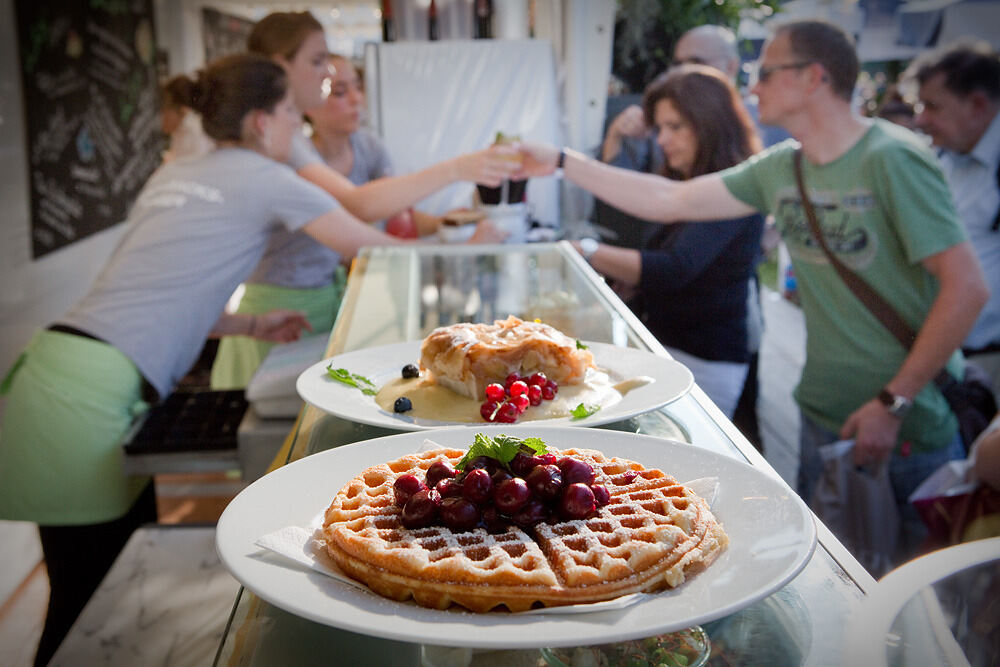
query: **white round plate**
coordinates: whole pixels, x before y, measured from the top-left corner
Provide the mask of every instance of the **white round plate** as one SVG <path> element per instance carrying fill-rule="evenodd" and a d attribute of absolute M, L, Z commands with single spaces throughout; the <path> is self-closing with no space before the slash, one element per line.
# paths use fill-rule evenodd
<path fill-rule="evenodd" d="M 684 443 L 618 431 L 556 427 L 512 426 L 503 429 L 461 426 L 426 432 L 402 434 L 360 442 L 319 453 L 282 467 L 251 484 L 230 503 L 217 524 L 217 546 L 222 562 L 241 583 L 265 600 L 289 612 L 317 622 L 368 635 L 416 643 L 487 648 L 524 648 L 594 644 L 628 640 L 681 629 L 731 614 L 779 590 L 805 566 L 815 548 L 816 532 L 811 513 L 794 492 L 775 478 L 740 461 Z M 540 436 L 551 448 L 587 447 L 659 468 L 683 481 L 717 475 L 720 486 L 712 509 L 730 537 L 730 547 L 709 567 L 678 588 L 646 597 L 620 610 L 570 614 L 514 614 L 499 612 L 479 614 L 458 610 L 439 611 L 394 601 L 280 560 L 254 545 L 256 538 L 288 526 L 306 526 L 329 505 L 339 488 L 365 468 L 418 450 L 427 438 L 446 447 L 468 448 L 476 432 L 502 432 L 521 437 Z"/>
<path fill-rule="evenodd" d="M 386 411 L 376 403 L 373 396 L 363 394 L 360 390 L 330 378 L 327 373 L 327 367 L 342 368 L 367 378 L 378 388 L 399 376 L 404 365 L 419 362 L 421 341 L 410 341 L 352 351 L 318 362 L 300 374 L 296 383 L 297 392 L 304 401 L 331 414 L 351 421 L 401 430 L 415 431 L 456 425 L 456 423 L 416 418 Z M 550 425 L 594 426 L 619 421 L 660 408 L 688 393 L 693 385 L 693 375 L 685 366 L 677 361 L 642 350 L 599 343 L 587 342 L 598 366 L 608 371 L 614 381 L 641 376 L 653 377 L 653 382 L 631 390 L 619 402 L 600 410 L 589 417 L 578 419 L 566 417 L 535 421 L 531 423 Z"/>

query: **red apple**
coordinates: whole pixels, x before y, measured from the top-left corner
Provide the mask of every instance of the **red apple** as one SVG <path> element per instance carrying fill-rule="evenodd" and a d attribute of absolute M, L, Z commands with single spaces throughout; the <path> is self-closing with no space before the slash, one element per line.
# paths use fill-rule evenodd
<path fill-rule="evenodd" d="M 418 237 L 418 233 L 413 216 L 412 209 L 404 209 L 404 210 L 387 219 L 385 229 L 388 234 L 401 238 L 414 239 Z"/>

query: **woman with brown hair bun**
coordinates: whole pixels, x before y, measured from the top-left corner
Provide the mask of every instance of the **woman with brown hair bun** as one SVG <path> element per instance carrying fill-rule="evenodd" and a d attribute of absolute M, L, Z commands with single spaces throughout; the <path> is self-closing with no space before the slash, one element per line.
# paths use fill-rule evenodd
<path fill-rule="evenodd" d="M 691 369 L 697 383 L 726 414 L 732 417 L 749 366 L 747 314 L 748 291 L 763 228 L 763 217 L 757 214 L 743 218 L 716 221 L 708 224 L 680 223 L 661 228 L 641 251 L 586 241 L 574 243 L 596 270 L 610 278 L 634 311 L 672 355 Z M 762 149 L 753 121 L 731 83 L 716 69 L 700 65 L 682 65 L 658 77 L 646 89 L 642 103 L 646 122 L 657 130 L 657 141 L 666 158 L 665 176 L 679 181 L 730 167 Z"/>
<path fill-rule="evenodd" d="M 152 480 L 124 474 L 120 443 L 135 418 L 157 397 L 166 397 L 193 364 L 208 335 L 244 335 L 276 342 L 293 341 L 307 324 L 301 312 L 284 310 L 255 314 L 219 315 L 237 285 L 247 278 L 259 262 L 272 235 L 281 230 L 300 230 L 347 258 L 363 246 L 401 243 L 349 215 L 329 194 L 298 176 L 286 164 L 292 136 L 300 132 L 301 115 L 289 89 L 285 70 L 268 58 L 245 53 L 217 61 L 181 86 L 181 102 L 201 114 L 205 131 L 217 147 L 203 157 L 167 162 L 153 173 L 135 200 L 120 241 L 87 294 L 53 325 L 35 335 L 1 385 L 8 398 L 0 436 L 0 519 L 37 522 L 51 587 L 49 608 L 35 664 L 45 665 L 135 528 L 157 518 Z"/>

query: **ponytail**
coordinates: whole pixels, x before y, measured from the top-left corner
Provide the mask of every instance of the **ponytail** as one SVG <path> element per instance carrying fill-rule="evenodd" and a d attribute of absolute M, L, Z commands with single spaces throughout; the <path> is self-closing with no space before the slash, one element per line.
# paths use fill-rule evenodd
<path fill-rule="evenodd" d="M 172 78 L 164 85 L 162 90 L 164 105 L 166 107 L 174 107 L 181 106 L 194 109 L 201 95 L 196 82 L 192 80 L 186 75 L 181 74 Z"/>
<path fill-rule="evenodd" d="M 282 67 L 268 58 L 254 54 L 235 54 L 218 59 L 198 73 L 196 81 L 182 75 L 171 80 L 171 93 L 182 104 L 201 114 L 204 132 L 214 140 L 241 140 L 243 120 L 248 113 L 258 110 L 271 112 L 287 93 L 287 77 Z"/>

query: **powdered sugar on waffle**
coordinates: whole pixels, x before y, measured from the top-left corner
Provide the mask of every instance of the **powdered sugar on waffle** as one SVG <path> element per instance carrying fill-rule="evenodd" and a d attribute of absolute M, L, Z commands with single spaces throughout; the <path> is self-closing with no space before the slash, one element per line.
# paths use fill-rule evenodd
<path fill-rule="evenodd" d="M 647 469 L 635 462 L 608 458 L 593 450 L 566 450 L 557 453 L 587 461 L 610 491 L 611 502 L 590 519 L 537 524 L 529 533 L 513 527 L 498 535 L 479 529 L 456 534 L 443 526 L 411 530 L 401 527 L 400 510 L 393 502 L 392 484 L 400 474 L 425 472 L 433 462 L 443 457 L 455 464 L 465 453 L 455 449 L 438 449 L 414 454 L 366 469 L 342 488 L 326 512 L 323 533 L 327 550 L 347 574 L 362 581 L 379 594 L 401 601 L 413 597 L 420 605 L 443 609 L 455 603 L 478 612 L 501 606 L 517 612 L 539 605 L 554 606 L 611 599 L 628 594 L 677 586 L 690 574 L 707 566 L 724 550 L 728 540 L 703 499 L 659 470 Z"/>

